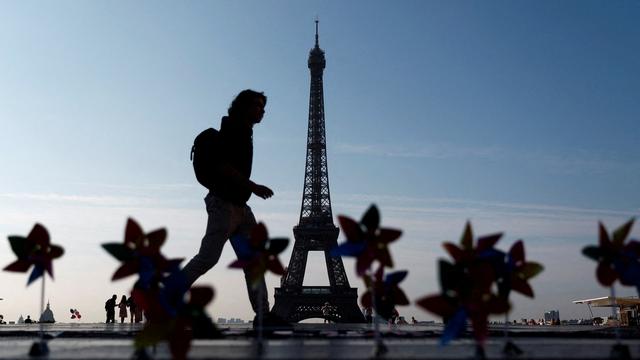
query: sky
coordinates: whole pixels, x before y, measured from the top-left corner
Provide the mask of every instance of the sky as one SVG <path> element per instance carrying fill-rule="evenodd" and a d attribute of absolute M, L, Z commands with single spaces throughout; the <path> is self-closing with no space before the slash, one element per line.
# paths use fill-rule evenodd
<path fill-rule="evenodd" d="M 109 281 L 119 263 L 100 247 L 101 243 L 122 241 L 127 217 L 135 218 L 147 232 L 164 226 L 169 236 L 162 250 L 168 256 L 188 259 L 196 253 L 206 225 L 205 189 L 197 183 L 188 157 L 194 137 L 207 127 L 217 127 L 233 97 L 246 87 L 266 92 L 268 102 L 263 122 L 255 128 L 253 180 L 271 187 L 276 195 L 267 201 L 254 197 L 248 203 L 273 236 L 293 238 L 292 228 L 299 219 L 305 158 L 309 96 L 308 52 L 314 46 L 315 18 L 319 18 L 320 46 L 325 52 L 324 92 L 330 189 L 333 213 L 359 218 L 373 202 L 382 212 L 382 226 L 403 229 L 403 236 L 391 248 L 396 270 L 409 270 L 409 276 L 401 285 L 411 300 L 439 292 L 437 260 L 447 257 L 441 242 L 458 240 L 468 220 L 478 235 L 504 232 L 497 247 L 506 251 L 517 239 L 524 239 L 528 260 L 543 263 L 545 271 L 531 281 L 536 299 L 513 294 L 511 318 L 541 318 L 546 310 L 558 309 L 562 319 L 590 317 L 588 309 L 571 301 L 610 295 L 594 278 L 596 264 L 581 254 L 582 247 L 597 243 L 598 220 L 612 230 L 640 213 L 639 103 L 640 89 L 639 1 L 188 1 L 95 1 L 0 1 L 0 238 L 27 234 L 36 222 L 46 225 L 54 243 L 65 247 L 65 255 L 54 263 L 54 281 L 46 280 L 46 296 L 58 321 L 70 321 L 69 307 L 80 310 L 83 323 L 104 321 L 103 303 L 113 294 L 127 294 L 134 280 Z M 228 244 L 218 264 L 197 282 L 215 287 L 216 297 L 207 309 L 212 317 L 253 318 L 241 271 L 226 268 L 236 257 Z M 26 287 L 27 274 L 1 272 L 0 313 L 9 321 L 39 312 L 39 283 Z M 310 254 L 304 285 L 328 285 L 326 269 L 319 253 Z M 402 316 L 434 321 L 438 318 L 412 305 L 398 308 Z M 0 239 L 0 267 L 15 260 L 8 241 Z M 350 284 L 364 290 L 351 259 L 344 259 Z M 270 274 L 266 276 L 271 299 L 280 278 Z M 616 286 L 617 294 L 637 295 L 634 289 Z M 291 247 L 280 258 L 287 265 Z M 640 238 L 640 228 L 634 227 L 631 237 Z"/>

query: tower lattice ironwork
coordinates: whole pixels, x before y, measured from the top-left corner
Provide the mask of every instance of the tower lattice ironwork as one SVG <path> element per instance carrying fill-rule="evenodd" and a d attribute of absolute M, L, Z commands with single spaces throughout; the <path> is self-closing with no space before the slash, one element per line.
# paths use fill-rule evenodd
<path fill-rule="evenodd" d="M 329 186 L 326 145 L 323 88 L 323 71 L 326 65 L 324 51 L 319 47 L 318 32 L 318 21 L 316 20 L 315 46 L 310 52 L 308 62 L 311 78 L 306 159 L 304 184 L 299 222 L 293 229 L 295 241 L 287 272 L 281 281 L 281 287 L 275 289 L 275 303 L 272 310 L 287 321 L 296 322 L 310 318 L 326 318 L 335 322 L 365 322 L 357 303 L 357 289 L 350 287 L 341 258 L 330 256 L 331 249 L 336 246 L 339 230 L 333 222 Z M 329 286 L 303 286 L 307 259 L 309 251 L 320 251 L 324 252 L 329 282 Z M 330 306 L 329 316 L 324 315 L 322 309 L 327 301 Z"/>

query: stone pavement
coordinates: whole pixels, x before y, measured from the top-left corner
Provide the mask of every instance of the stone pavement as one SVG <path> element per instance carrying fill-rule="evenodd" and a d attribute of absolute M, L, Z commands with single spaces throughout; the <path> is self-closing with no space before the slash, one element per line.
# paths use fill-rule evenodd
<path fill-rule="evenodd" d="M 263 359 L 368 359 L 373 357 L 374 341 L 367 325 L 351 325 L 297 324 L 293 332 L 276 333 L 264 342 Z M 512 340 L 525 352 L 517 359 L 608 359 L 612 345 L 616 343 L 612 329 L 585 327 L 525 327 L 511 329 Z M 127 325 L 83 324 L 75 327 L 57 324 L 48 328 L 48 332 L 53 338 L 49 341 L 50 359 L 130 359 L 133 353 L 132 337 L 141 327 Z M 411 326 L 385 330 L 384 342 L 388 348 L 385 359 L 472 359 L 474 354 L 474 342 L 467 338 L 455 341 L 446 347 L 440 346 L 438 339 L 442 325 L 415 327 Z M 258 356 L 254 334 L 245 326 L 224 326 L 225 339 L 216 340 L 194 340 L 189 359 L 250 359 Z M 28 359 L 28 351 L 37 334 L 37 326 L 0 326 L 0 359 Z M 504 344 L 501 329 L 495 329 L 486 347 L 488 359 L 500 359 L 504 357 L 501 351 Z M 623 331 L 623 343 L 628 345 L 633 358 L 640 358 L 640 340 L 635 331 Z M 154 351 L 148 351 L 156 359 L 171 359 L 166 345 L 160 344 Z"/>

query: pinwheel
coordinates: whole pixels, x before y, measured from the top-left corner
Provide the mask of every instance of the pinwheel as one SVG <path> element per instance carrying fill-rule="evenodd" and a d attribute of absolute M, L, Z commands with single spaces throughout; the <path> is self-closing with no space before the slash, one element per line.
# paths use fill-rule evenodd
<path fill-rule="evenodd" d="M 356 257 L 356 271 L 359 276 L 363 276 L 370 268 L 373 263 L 377 260 L 381 267 L 393 267 L 393 261 L 390 253 L 388 249 L 388 244 L 398 239 L 403 233 L 399 230 L 379 227 L 380 223 L 380 215 L 376 205 L 371 205 L 362 218 L 359 223 L 349 217 L 343 216 L 338 216 L 339 223 L 348 240 L 332 250 L 332 255 L 337 256 L 347 256 Z"/>
<path fill-rule="evenodd" d="M 599 283 L 604 286 L 610 287 L 611 301 L 614 302 L 616 297 L 614 284 L 617 279 L 622 285 L 631 286 L 635 286 L 640 295 L 640 242 L 636 240 L 630 240 L 625 243 L 634 223 L 634 219 L 632 218 L 620 227 L 610 236 L 605 226 L 600 221 L 599 226 L 599 242 L 598 246 L 588 246 L 583 249 L 582 253 L 586 256 L 598 262 L 596 272 L 596 276 Z M 611 353 L 611 358 L 630 358 L 630 351 L 627 345 L 622 344 L 617 326 L 615 331 L 617 342 L 612 346 Z M 612 306 L 612 317 L 617 318 L 614 305 Z"/>
<path fill-rule="evenodd" d="M 609 287 L 613 285 L 616 280 L 620 280 L 621 285 L 631 286 L 635 286 L 640 296 L 640 242 L 636 240 L 630 240 L 625 243 L 633 225 L 635 219 L 631 219 L 626 223 L 621 226 L 614 232 L 612 237 L 610 237 L 604 225 L 599 223 L 599 246 L 587 246 L 582 251 L 584 255 L 598 262 L 596 273 L 597 278 L 601 285 Z"/>
<path fill-rule="evenodd" d="M 491 314 L 505 313 L 510 308 L 507 299 L 500 297 L 492 291 L 492 286 L 496 280 L 496 269 L 504 259 L 504 254 L 493 247 L 502 235 L 498 234 L 480 237 L 474 247 L 472 228 L 467 222 L 459 246 L 445 242 L 443 245 L 456 262 L 452 263 L 440 259 L 439 266 L 441 294 L 424 297 L 418 300 L 417 304 L 424 309 L 442 317 L 446 323 L 441 340 L 442 344 L 446 344 L 459 335 L 466 327 L 467 319 L 471 320 L 473 332 L 477 345 L 478 356 L 484 357 L 483 345 L 488 332 L 487 325 L 487 317 Z"/>
<path fill-rule="evenodd" d="M 33 269 L 28 279 L 27 286 L 44 274 L 45 270 L 53 278 L 53 271 L 52 260 L 62 256 L 64 252 L 63 248 L 59 246 L 51 244 L 49 234 L 45 227 L 40 224 L 35 225 L 27 237 L 17 236 L 10 236 L 8 237 L 12 250 L 18 258 L 18 259 L 4 268 L 5 271 L 20 272 L 27 272 L 33 265 Z"/>
<path fill-rule="evenodd" d="M 185 359 L 188 352 L 193 338 L 219 338 L 220 333 L 204 310 L 206 306 L 214 297 L 214 290 L 209 287 L 192 287 L 188 293 L 188 302 L 184 298 L 180 299 L 179 311 L 172 317 L 163 312 L 160 317 L 157 311 L 162 311 L 163 307 L 159 306 L 152 310 L 154 320 L 147 323 L 142 331 L 136 337 L 134 344 L 139 349 L 157 344 L 162 341 L 167 341 L 173 358 L 179 360 Z M 135 289 L 134 298 L 140 301 L 143 307 L 154 308 L 145 302 L 151 300 Z"/>
<path fill-rule="evenodd" d="M 5 271 L 20 272 L 27 272 L 33 265 L 33 270 L 28 279 L 27 286 L 40 277 L 42 278 L 40 314 L 44 309 L 45 280 L 47 276 L 44 276 L 45 270 L 53 278 L 53 268 L 52 261 L 62 256 L 64 252 L 63 247 L 51 244 L 49 233 L 43 225 L 36 223 L 31 231 L 26 237 L 18 236 L 10 236 L 8 237 L 12 250 L 18 258 L 18 259 L 4 268 Z M 44 330 L 41 322 L 40 325 L 40 340 L 33 343 L 29 353 L 32 356 L 43 356 L 49 353 L 48 345 L 44 337 Z"/>
<path fill-rule="evenodd" d="M 525 257 L 524 241 L 518 240 L 512 246 L 504 258 L 505 262 L 501 264 L 496 269 L 498 277 L 497 282 L 499 296 L 507 301 L 512 290 L 520 293 L 525 296 L 532 298 L 534 297 L 533 290 L 528 282 L 528 280 L 534 277 L 538 274 L 543 271 L 543 266 L 535 262 L 526 262 Z M 503 351 L 509 358 L 524 353 L 516 344 L 509 339 L 509 312 L 505 312 L 505 344 Z"/>
<path fill-rule="evenodd" d="M 400 272 L 390 277 L 387 283 L 387 290 L 383 286 L 382 275 L 385 267 L 393 267 L 393 261 L 387 245 L 398 239 L 402 234 L 401 230 L 380 227 L 380 214 L 377 207 L 373 203 L 358 222 L 346 216 L 338 216 L 338 220 L 346 238 L 345 242 L 332 249 L 331 254 L 335 256 L 345 256 L 356 257 L 356 272 L 358 276 L 363 277 L 367 286 L 367 292 L 363 295 L 362 302 L 368 309 L 372 304 L 375 341 L 374 356 L 379 357 L 386 353 L 387 349 L 382 340 L 378 323 L 375 318 L 379 314 L 385 318 L 389 317 L 394 308 L 390 303 L 400 299 L 401 294 L 406 298 L 397 285 L 407 274 Z M 389 296 L 390 293 L 385 294 L 385 290 L 398 295 L 398 299 L 386 299 L 382 301 L 383 296 Z M 372 276 L 371 267 L 377 260 L 378 268 Z M 383 292 L 379 297 L 375 292 L 379 290 Z M 382 289 L 375 289 L 381 285 Z M 377 309 L 379 304 L 381 308 Z"/>
<path fill-rule="evenodd" d="M 235 268 L 240 268 L 244 269 L 248 276 L 253 287 L 257 287 L 267 270 L 279 275 L 283 275 L 285 270 L 277 256 L 287 247 L 289 240 L 286 238 L 277 238 L 269 239 L 267 228 L 263 223 L 259 223 L 252 228 L 249 237 L 242 235 L 236 235 L 231 238 L 231 242 L 238 259 L 231 263 L 228 267 Z"/>
<path fill-rule="evenodd" d="M 263 282 L 264 274 L 269 270 L 278 275 L 284 275 L 285 270 L 277 256 L 287 247 L 289 240 L 286 238 L 277 238 L 269 239 L 266 226 L 262 223 L 259 223 L 252 228 L 248 237 L 240 234 L 236 235 L 231 238 L 231 242 L 238 259 L 232 262 L 229 266 L 231 268 L 240 268 L 244 270 L 251 286 L 259 292 L 259 301 L 256 321 L 257 325 L 258 334 L 256 342 L 257 357 L 262 357 L 263 347 L 263 319 L 265 314 L 263 314 L 263 296 L 264 286 L 260 286 Z"/>
<path fill-rule="evenodd" d="M 139 274 L 139 280 L 137 286 L 146 288 L 161 278 L 163 273 L 175 271 L 179 269 L 179 265 L 183 259 L 175 259 L 167 260 L 160 252 L 160 248 L 164 244 L 167 233 L 165 229 L 159 229 L 145 234 L 139 224 L 134 220 L 129 218 L 126 225 L 124 243 L 106 243 L 101 246 L 114 257 L 122 263 L 113 275 L 112 280 L 118 280 L 137 273 Z"/>
<path fill-rule="evenodd" d="M 505 258 L 504 266 L 498 269 L 498 292 L 503 298 L 508 298 L 511 290 L 518 292 L 523 295 L 532 298 L 534 297 L 534 293 L 528 281 L 543 271 L 544 267 L 540 264 L 536 262 L 529 262 L 525 260 L 525 254 L 524 243 L 521 239 L 513 244 Z"/>
<path fill-rule="evenodd" d="M 387 320 L 392 317 L 396 305 L 409 305 L 410 303 L 404 292 L 398 285 L 407 275 L 409 271 L 399 271 L 387 274 L 383 276 L 383 270 L 381 267 L 373 277 L 366 277 L 365 281 L 368 290 L 361 296 L 361 305 L 366 308 L 375 307 L 378 314 Z"/>
<path fill-rule="evenodd" d="M 205 329 L 212 335 L 216 330 L 212 323 L 207 324 L 204 307 L 213 297 L 213 290 L 209 288 L 193 288 L 189 294 L 189 301 L 184 301 L 188 288 L 184 274 L 180 270 L 179 265 L 182 259 L 166 259 L 159 250 L 166 240 L 166 229 L 161 229 L 145 234 L 134 219 L 128 219 L 125 231 L 124 243 L 103 243 L 103 248 L 122 263 L 112 277 L 114 281 L 138 273 L 138 278 L 131 292 L 132 299 L 144 312 L 147 319 L 145 326 L 135 339 L 136 353 L 140 359 L 146 356 L 145 347 L 163 341 L 168 342 L 174 359 L 184 359 L 189 349 L 192 336 L 201 336 Z M 185 331 L 191 328 L 191 332 Z"/>

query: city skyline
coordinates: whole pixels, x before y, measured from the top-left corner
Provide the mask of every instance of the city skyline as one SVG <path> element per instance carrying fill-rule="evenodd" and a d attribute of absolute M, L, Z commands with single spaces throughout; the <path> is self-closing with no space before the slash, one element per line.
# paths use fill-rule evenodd
<path fill-rule="evenodd" d="M 293 238 L 292 229 L 300 215 L 307 129 L 309 77 L 306 61 L 313 44 L 316 14 L 320 20 L 320 42 L 328 60 L 324 80 L 328 158 L 333 214 L 359 218 L 372 202 L 381 209 L 383 226 L 403 229 L 403 236 L 390 247 L 398 269 L 410 270 L 403 287 L 411 300 L 439 291 L 436 260 L 447 257 L 440 243 L 458 240 L 468 219 L 478 235 L 505 232 L 497 247 L 505 250 L 518 239 L 524 239 L 528 259 L 545 264 L 545 271 L 531 282 L 537 298 L 513 297 L 512 319 L 541 317 L 549 309 L 559 309 L 561 319 L 589 317 L 585 308 L 570 301 L 609 295 L 594 279 L 596 264 L 579 253 L 584 246 L 597 243 L 597 224 L 600 219 L 611 231 L 639 213 L 640 155 L 637 150 L 640 87 L 637 2 L 483 2 L 322 2 L 252 1 L 175 4 L 163 1 L 130 3 L 61 1 L 54 4 L 0 3 L 0 119 L 2 123 L 0 197 L 0 266 L 14 261 L 6 236 L 27 234 L 37 221 L 48 227 L 54 243 L 64 246 L 66 255 L 54 262 L 55 281 L 47 281 L 47 295 L 59 322 L 70 308 L 80 309 L 84 321 L 103 322 L 103 302 L 113 294 L 126 294 L 133 281 L 109 281 L 117 265 L 99 244 L 122 240 L 127 217 L 138 220 L 146 232 L 165 226 L 169 233 L 163 253 L 188 258 L 194 254 L 205 229 L 204 190 L 195 180 L 188 154 L 195 136 L 206 127 L 217 127 L 233 96 L 246 87 L 266 92 L 268 100 L 264 122 L 255 128 L 254 178 L 276 191 L 272 200 L 250 199 L 257 220 L 266 222 L 271 235 Z M 227 244 L 219 264 L 198 282 L 215 287 L 216 296 L 208 309 L 211 317 L 253 318 L 240 272 L 226 269 L 235 256 Z M 25 287 L 27 276 L 0 272 L 0 312 L 7 321 L 38 312 L 39 286 Z M 323 258 L 310 256 L 304 284 L 327 285 Z M 412 305 L 398 309 L 407 319 L 438 320 Z M 351 259 L 344 259 L 350 284 L 364 290 Z M 267 275 L 271 303 L 279 278 Z M 616 287 L 621 295 L 635 295 L 635 289 Z M 288 263 L 291 245 L 281 258 Z M 631 237 L 640 238 L 637 225 Z"/>

